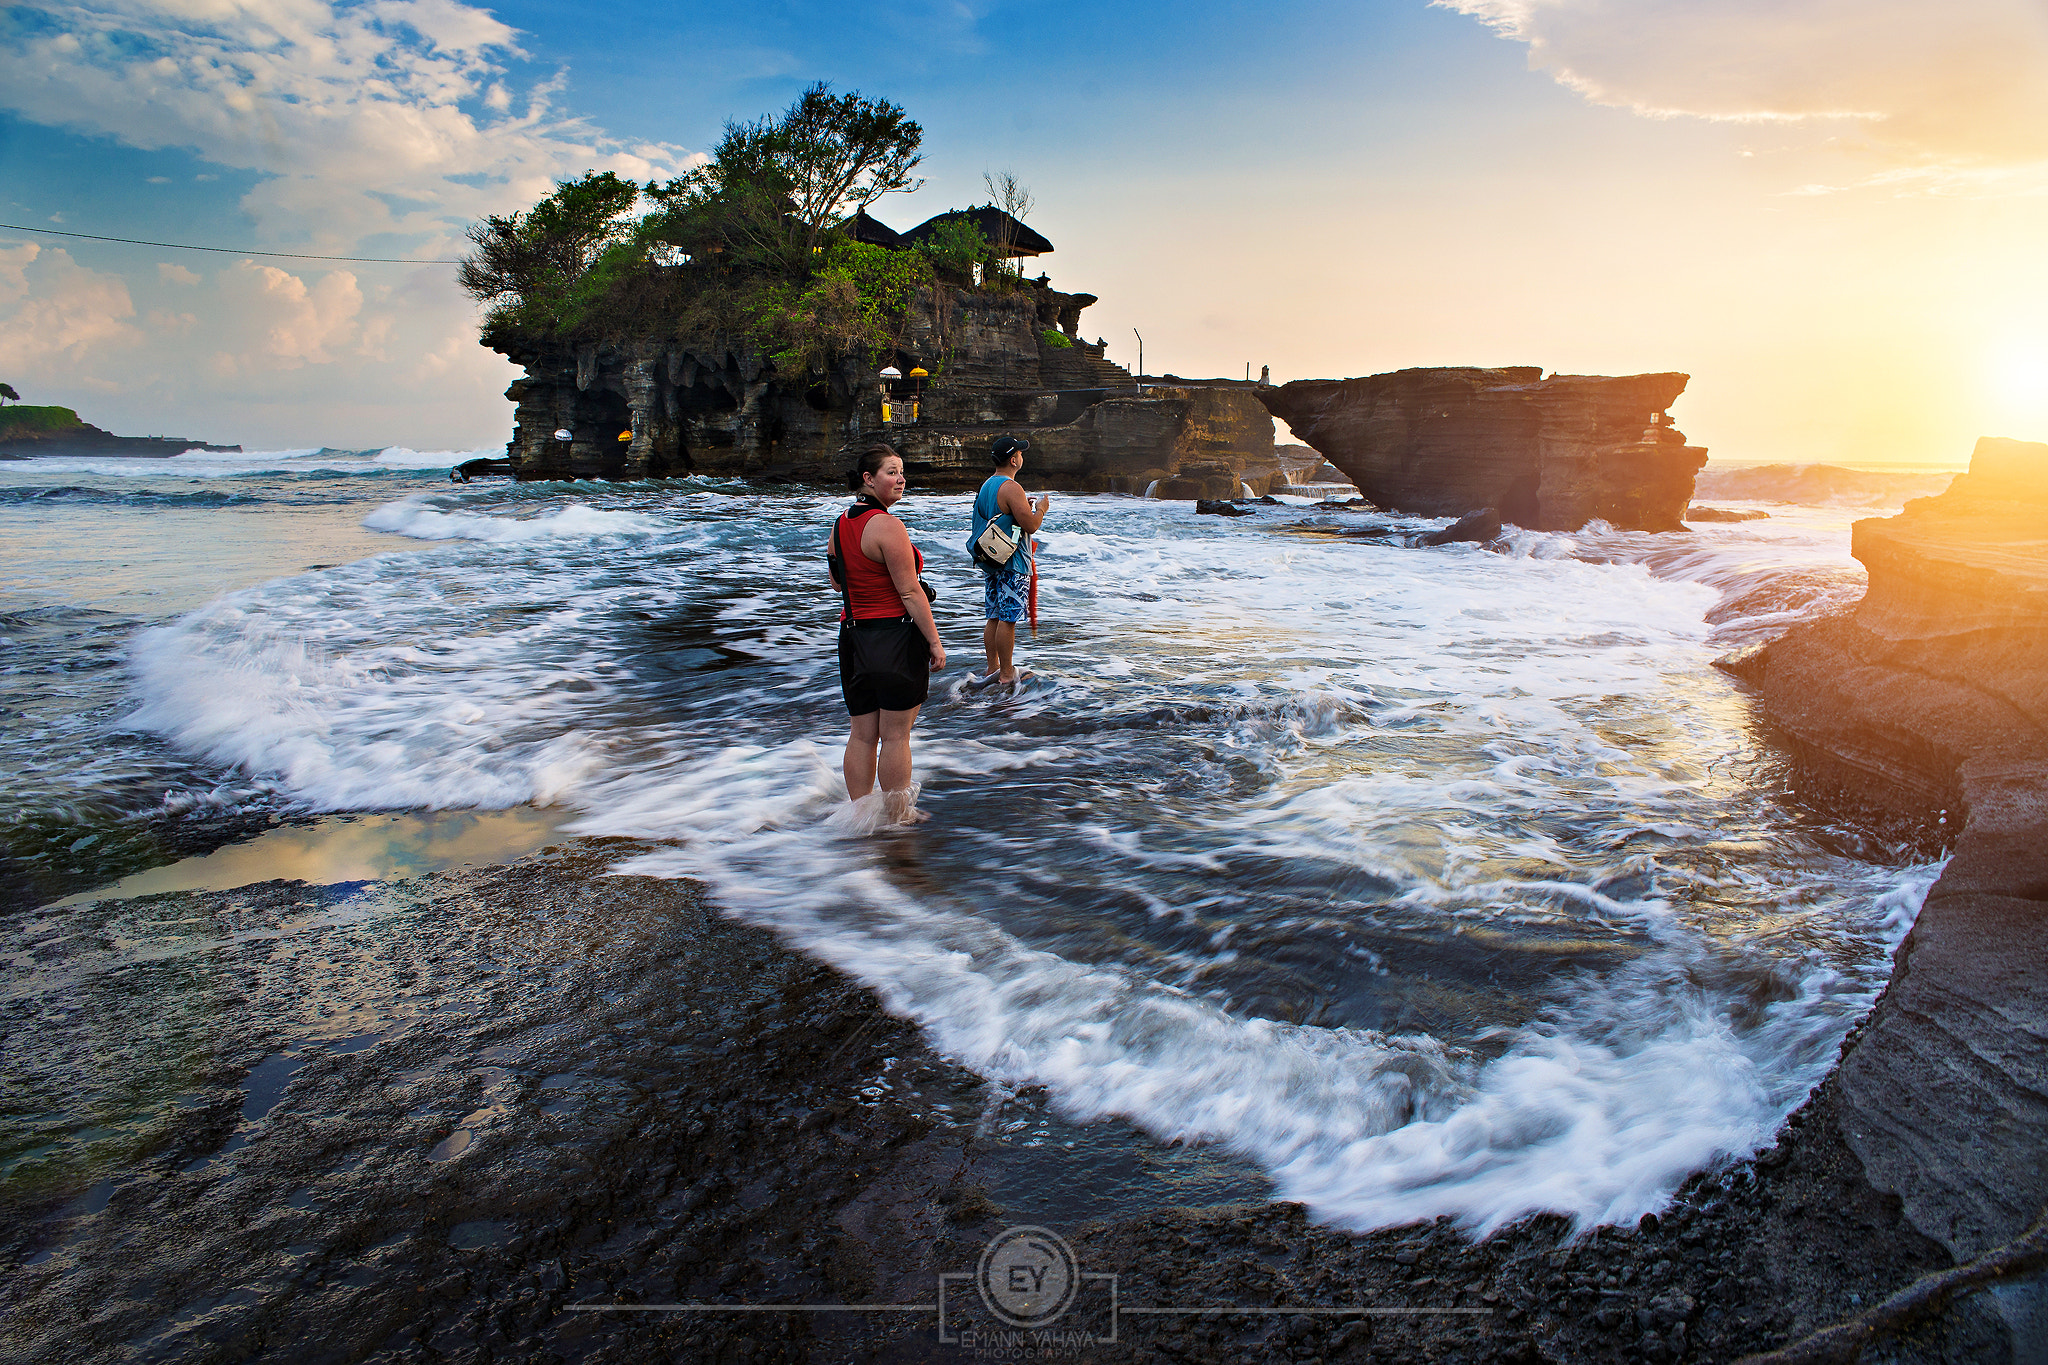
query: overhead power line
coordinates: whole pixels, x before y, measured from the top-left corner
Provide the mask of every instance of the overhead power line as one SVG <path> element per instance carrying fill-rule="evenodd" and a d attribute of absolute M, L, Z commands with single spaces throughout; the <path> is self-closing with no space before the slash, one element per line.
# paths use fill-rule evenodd
<path fill-rule="evenodd" d="M 303 260 L 356 263 L 433 264 L 462 264 L 461 259 L 371 258 L 319 255 L 171 243 L 114 237 L 0 223 L 0 229 L 98 241 L 148 246 L 168 249 Z"/>

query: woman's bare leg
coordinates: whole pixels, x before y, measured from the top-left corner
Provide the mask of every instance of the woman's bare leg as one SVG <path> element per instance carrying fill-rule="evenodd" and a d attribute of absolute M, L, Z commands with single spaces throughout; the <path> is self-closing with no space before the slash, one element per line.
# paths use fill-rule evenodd
<path fill-rule="evenodd" d="M 880 727 L 879 780 L 889 804 L 889 815 L 895 822 L 904 823 L 927 818 L 913 808 L 912 765 L 910 734 L 920 708 L 914 707 L 906 711 L 883 711 L 879 713 Z"/>
<path fill-rule="evenodd" d="M 874 790 L 878 768 L 877 746 L 882 734 L 881 719 L 883 715 L 895 715 L 900 713 L 871 712 L 864 715 L 852 717 L 850 735 L 844 750 L 842 768 L 849 799 L 858 800 Z M 905 746 L 905 766 L 908 767 L 906 727 Z"/>

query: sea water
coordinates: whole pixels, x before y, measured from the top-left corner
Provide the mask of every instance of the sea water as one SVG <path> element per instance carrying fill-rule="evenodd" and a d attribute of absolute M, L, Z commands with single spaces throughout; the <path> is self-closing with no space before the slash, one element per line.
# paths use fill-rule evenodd
<path fill-rule="evenodd" d="M 916 492 L 898 509 L 924 549 L 953 666 L 936 676 L 913 745 L 927 824 L 886 829 L 845 799 L 826 533 L 844 498 L 713 481 L 448 485 L 450 455 L 391 450 L 0 465 L 4 839 L 23 876 L 114 879 L 151 861 L 139 830 L 203 815 L 546 807 L 542 828 L 649 841 L 617 871 L 702 880 L 718 904 L 872 986 L 941 1049 L 1007 1090 L 1040 1085 L 1067 1120 L 1123 1116 L 1159 1139 L 1217 1144 L 1265 1169 L 1279 1194 L 1353 1229 L 1448 1213 L 1480 1230 L 1539 1209 L 1613 1222 L 1659 1207 L 1690 1172 L 1748 1154 L 1826 1071 L 1937 873 L 1797 807 L 1749 698 L 1712 660 L 1859 595 L 1848 520 L 1947 482 L 1924 474 L 1813 498 L 1811 478 L 1739 489 L 1771 518 L 1670 535 L 1511 532 L 1503 548 L 1412 549 L 1391 540 L 1441 522 L 1295 506 L 1230 520 L 1133 497 L 1059 497 L 1040 539 L 1040 629 L 1019 631 L 1026 685 L 994 696 L 963 687 L 980 658 L 980 585 L 964 554 L 969 498 Z"/>

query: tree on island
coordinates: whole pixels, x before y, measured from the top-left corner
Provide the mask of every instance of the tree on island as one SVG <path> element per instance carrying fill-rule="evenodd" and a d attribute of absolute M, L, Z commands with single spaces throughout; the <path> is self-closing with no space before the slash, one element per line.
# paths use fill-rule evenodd
<path fill-rule="evenodd" d="M 605 171 L 563 183 L 526 213 L 489 217 L 468 230 L 475 248 L 458 276 L 465 290 L 490 308 L 484 330 L 579 341 L 715 334 L 750 337 L 778 367 L 818 369 L 835 356 L 880 352 L 896 344 L 914 291 L 943 277 L 971 285 L 995 252 L 973 225 L 904 251 L 857 241 L 847 229 L 855 216 L 887 194 L 917 190 L 922 128 L 886 99 L 835 94 L 823 83 L 811 86 L 779 116 L 728 124 L 709 161 L 686 175 L 642 189 Z"/>
<path fill-rule="evenodd" d="M 623 239 L 640 192 L 636 185 L 609 172 L 590 172 L 578 180 L 559 183 L 555 192 L 526 213 L 487 217 L 466 232 L 477 248 L 459 267 L 458 282 L 473 297 L 484 303 L 515 302 L 565 290 L 586 273 L 604 250 Z"/>
<path fill-rule="evenodd" d="M 889 193 L 912 192 L 925 183 L 911 173 L 921 162 L 922 129 L 901 107 L 883 99 L 865 99 L 856 92 L 836 97 L 825 82 L 810 86 L 779 118 L 728 124 L 709 163 L 663 185 L 648 185 L 648 195 L 662 206 L 661 223 L 677 246 L 733 250 L 743 262 L 764 266 L 790 276 L 803 276 L 830 231 Z"/>
<path fill-rule="evenodd" d="M 1008 170 L 1000 172 L 984 172 L 984 182 L 990 194 L 990 206 L 1003 210 L 1008 220 L 997 219 L 996 238 L 991 244 L 994 256 L 1006 268 L 1021 274 L 1021 267 L 1010 253 L 1015 244 L 1016 226 L 1022 224 L 1031 211 L 1035 202 L 1028 189 Z"/>
<path fill-rule="evenodd" d="M 21 397 L 16 390 L 9 384 L 0 381 L 0 402 L 12 401 L 19 402 Z"/>

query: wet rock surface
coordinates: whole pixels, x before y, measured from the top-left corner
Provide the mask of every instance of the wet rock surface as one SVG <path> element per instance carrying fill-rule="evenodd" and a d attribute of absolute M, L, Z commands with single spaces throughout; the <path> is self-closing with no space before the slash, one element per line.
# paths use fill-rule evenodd
<path fill-rule="evenodd" d="M 1502 520 L 1497 512 L 1490 508 L 1464 515 L 1447 528 L 1421 536 L 1418 544 L 1425 546 L 1438 546 L 1456 543 L 1486 543 L 1499 539 L 1502 533 Z"/>
<path fill-rule="evenodd" d="M 1986 438 L 1947 494 L 1911 502 L 1900 517 L 1857 522 L 1852 549 L 1869 569 L 1869 590 L 1853 613 L 1795 629 L 1740 666 L 1759 685 L 1767 708 L 1821 785 L 1946 834 L 1955 853 L 1896 958 L 1892 983 L 1836 1076 L 1844 1132 L 1879 1187 L 1899 1194 L 1912 1224 L 1964 1260 L 2014 1238 L 2040 1215 L 2048 1189 L 2048 987 L 2038 970 L 2048 953 L 2048 558 L 2048 446 Z M 2048 1294 L 2038 1284 L 2003 1299 L 2016 1329 L 2048 1342 Z"/>
<path fill-rule="evenodd" d="M 6 1360 L 828 1361 L 981 1359 L 1005 1340 L 971 1280 L 984 1248 L 1008 1226 L 1042 1224 L 1065 1236 L 1086 1281 L 1056 1333 L 1069 1360 L 1725 1360 L 1770 1347 L 1853 1312 L 1950 1259 L 1865 1180 L 1824 1091 L 1753 1166 L 1697 1179 L 1671 1213 L 1635 1229 L 1570 1230 L 1560 1219 L 1530 1219 L 1477 1243 L 1445 1222 L 1352 1236 L 1313 1225 L 1298 1206 L 1266 1202 L 1261 1180 L 1219 1153 L 1158 1145 L 1118 1124 L 1066 1127 L 1033 1094 L 1011 1095 L 951 1066 L 864 989 L 714 911 L 691 884 L 603 874 L 633 844 L 589 840 L 506 867 L 328 887 L 286 882 L 44 910 L 30 951 L 8 965 L 5 1065 L 29 1104 L 74 1114 L 39 1150 L 7 1153 Z M 2005 1360 L 2005 1329 L 1971 1299 L 1882 1359 Z M 634 1311 L 688 1305 L 852 1304 L 834 1312 Z M 951 1317 L 942 1342 L 936 1309 L 943 1273 Z"/>
<path fill-rule="evenodd" d="M 1305 380 L 1256 391 L 1268 409 L 1334 464 L 1371 501 L 1386 508 L 1432 516 L 1459 516 L 1476 507 L 1496 508 L 1504 520 L 1529 529 L 1571 532 L 1597 517 L 1623 529 L 1678 532 L 1706 451 L 1686 444 L 1665 413 L 1689 382 L 1685 374 L 1544 377 L 1540 367 L 1414 369 L 1343 380 Z"/>

